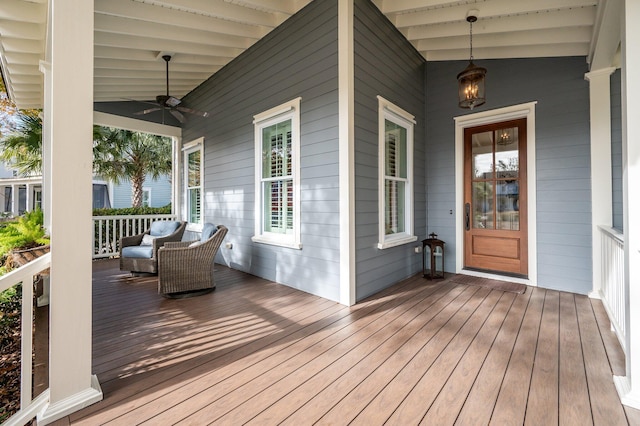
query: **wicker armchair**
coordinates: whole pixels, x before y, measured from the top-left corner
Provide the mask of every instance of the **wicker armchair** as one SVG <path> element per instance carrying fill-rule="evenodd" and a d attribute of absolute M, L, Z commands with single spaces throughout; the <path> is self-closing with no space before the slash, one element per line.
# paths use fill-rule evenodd
<path fill-rule="evenodd" d="M 166 242 L 173 242 L 181 240 L 186 228 L 186 222 L 158 221 L 152 223 L 149 229 L 141 234 L 121 238 L 119 247 L 120 255 L 120 270 L 134 272 L 153 273 L 157 273 L 157 269 L 158 259 L 157 255 L 159 248 L 163 246 Z"/>
<path fill-rule="evenodd" d="M 169 243 L 159 250 L 158 256 L 159 262 L 159 285 L 158 290 L 159 294 L 171 298 L 192 296 L 206 293 L 215 289 L 214 272 L 214 258 L 228 230 L 225 226 L 221 225 L 216 227 L 210 224 L 206 224 L 203 229 L 203 235 L 200 241 Z"/>

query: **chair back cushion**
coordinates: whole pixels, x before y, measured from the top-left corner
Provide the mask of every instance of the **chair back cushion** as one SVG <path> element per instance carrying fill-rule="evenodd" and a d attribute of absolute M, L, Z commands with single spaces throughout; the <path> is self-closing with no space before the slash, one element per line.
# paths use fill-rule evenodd
<path fill-rule="evenodd" d="M 180 226 L 180 221 L 156 221 L 151 224 L 150 229 L 150 235 L 153 236 L 160 237 L 169 235 L 175 232 Z"/>
<path fill-rule="evenodd" d="M 202 230 L 201 237 L 201 242 L 205 242 L 210 238 L 216 233 L 218 229 L 217 226 L 210 223 L 205 223 Z"/>
<path fill-rule="evenodd" d="M 121 256 L 127 258 L 145 258 L 150 259 L 153 255 L 153 247 L 149 245 L 144 246 L 128 246 L 122 248 Z"/>

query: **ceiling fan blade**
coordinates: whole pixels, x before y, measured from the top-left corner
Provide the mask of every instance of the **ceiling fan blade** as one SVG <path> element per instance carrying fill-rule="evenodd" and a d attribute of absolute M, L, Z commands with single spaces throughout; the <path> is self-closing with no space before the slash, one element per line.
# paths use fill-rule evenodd
<path fill-rule="evenodd" d="M 204 117 L 208 117 L 209 113 L 205 111 L 201 111 L 181 106 L 179 106 L 176 108 L 180 111 L 200 116 Z"/>
<path fill-rule="evenodd" d="M 142 115 L 157 111 L 162 110 L 162 107 L 153 107 L 155 108 L 151 108 L 140 111 L 133 113 L 135 115 Z"/>
<path fill-rule="evenodd" d="M 183 114 L 182 114 L 178 111 L 174 109 L 170 109 L 170 113 L 181 123 L 184 124 L 186 121 L 186 119 Z"/>

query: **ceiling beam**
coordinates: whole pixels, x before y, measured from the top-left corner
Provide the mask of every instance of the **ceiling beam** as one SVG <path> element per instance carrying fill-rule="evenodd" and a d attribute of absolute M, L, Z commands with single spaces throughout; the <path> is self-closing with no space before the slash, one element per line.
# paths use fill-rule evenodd
<path fill-rule="evenodd" d="M 591 70 L 595 70 L 615 66 L 620 66 L 617 63 L 617 55 L 618 49 L 621 43 L 621 31 L 622 1 L 618 0 L 602 0 L 599 5 L 597 18 L 590 47 L 588 59 Z"/>
<path fill-rule="evenodd" d="M 152 0 L 147 2 L 156 5 L 184 11 L 195 14 L 218 18 L 235 22 L 265 27 L 274 28 L 282 22 L 272 13 L 267 13 L 234 4 L 229 3 L 223 0 Z"/>
<path fill-rule="evenodd" d="M 219 18 L 196 14 L 167 7 L 157 6 L 147 3 L 133 2 L 129 0 L 94 0 L 96 15 L 107 15 L 123 17 L 173 26 L 209 31 L 214 30 L 219 33 L 252 38 L 260 38 L 272 29 L 264 27 L 225 20 Z"/>
<path fill-rule="evenodd" d="M 574 27 L 576 28 L 552 29 L 543 32 L 535 31 L 526 31 L 514 32 L 506 34 L 494 34 L 474 35 L 473 39 L 474 57 L 477 49 L 484 48 L 507 47 L 507 46 L 522 47 L 533 45 L 546 44 L 551 46 L 555 44 L 578 43 L 583 43 L 589 45 L 591 37 L 591 31 L 589 27 Z M 416 44 L 418 51 L 451 50 L 469 48 L 469 36 L 460 36 L 458 37 L 450 37 L 420 40 Z"/>
<path fill-rule="evenodd" d="M 0 34 L 4 37 L 20 38 L 34 40 L 44 40 L 45 28 L 43 24 L 22 22 L 13 21 L 4 19 L 0 19 Z"/>
<path fill-rule="evenodd" d="M 161 51 L 178 52 L 199 55 L 209 55 L 227 57 L 231 60 L 242 52 L 242 49 L 219 46 L 214 46 L 197 43 L 188 43 L 167 39 L 140 37 L 133 38 L 120 34 L 106 33 L 97 31 L 94 36 L 94 44 L 97 46 L 105 46 L 127 48 L 134 46 L 139 49 L 161 52 Z"/>
<path fill-rule="evenodd" d="M 22 22 L 42 24 L 46 22 L 47 14 L 47 5 L 45 4 L 19 0 L 2 0 L 2 7 L 0 7 L 0 19 L 4 19 Z"/>
<path fill-rule="evenodd" d="M 143 37 L 163 39 L 167 39 L 189 43 L 196 43 L 231 47 L 241 49 L 246 49 L 256 42 L 257 38 L 250 39 L 245 37 L 232 36 L 215 32 L 196 29 L 173 27 L 168 25 L 109 15 L 95 14 L 95 31 L 125 35 L 133 37 Z"/>
<path fill-rule="evenodd" d="M 489 33 L 506 33 L 527 30 L 542 30 L 572 26 L 589 26 L 593 25 L 596 13 L 596 6 L 577 9 L 541 12 L 530 15 L 504 16 L 495 18 L 483 19 L 473 25 L 473 36 Z M 459 36 L 463 35 L 469 37 L 469 24 L 465 21 L 460 22 L 419 26 L 408 28 L 404 33 L 410 41 L 414 40 L 445 37 Z"/>
<path fill-rule="evenodd" d="M 543 57 L 582 56 L 588 55 L 588 45 L 581 43 L 568 43 L 551 46 L 547 45 L 528 45 L 525 50 L 521 47 L 510 47 L 484 48 L 474 49 L 474 59 L 478 60 L 487 59 L 529 58 Z M 422 51 L 423 56 L 429 61 L 469 60 L 469 49 L 458 49 L 456 50 Z"/>
<path fill-rule="evenodd" d="M 597 4 L 597 0 L 548 0 L 524 1 L 502 0 L 489 0 L 481 3 L 464 4 L 447 8 L 443 8 L 396 15 L 394 21 L 397 27 L 401 29 L 412 26 L 433 24 L 447 22 L 465 21 L 467 12 L 471 9 L 475 9 L 479 10 L 478 17 L 478 25 L 485 18 L 503 16 L 507 10 L 509 15 L 513 15 L 531 13 L 548 10 L 556 10 L 585 7 L 591 7 Z"/>
<path fill-rule="evenodd" d="M 123 60 L 103 59 L 97 57 L 94 61 L 94 70 L 104 69 L 127 70 L 153 71 L 164 70 L 164 64 L 159 62 L 142 62 Z M 217 69 L 226 64 L 215 65 L 199 64 L 170 63 L 170 72 L 180 72 L 184 71 L 189 72 L 199 72 L 206 73 L 213 69 Z"/>

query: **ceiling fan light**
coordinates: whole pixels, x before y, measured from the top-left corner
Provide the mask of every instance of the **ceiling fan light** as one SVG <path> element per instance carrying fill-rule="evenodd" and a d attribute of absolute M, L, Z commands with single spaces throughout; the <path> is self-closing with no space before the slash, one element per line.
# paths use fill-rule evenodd
<path fill-rule="evenodd" d="M 167 106 L 172 107 L 178 106 L 181 102 L 181 100 L 172 96 L 169 96 L 165 103 Z"/>
<path fill-rule="evenodd" d="M 485 93 L 485 84 L 486 68 L 476 66 L 471 60 L 468 66 L 461 72 L 457 75 L 459 98 L 459 107 L 464 108 L 473 109 L 474 107 L 482 105 L 486 102 Z"/>

